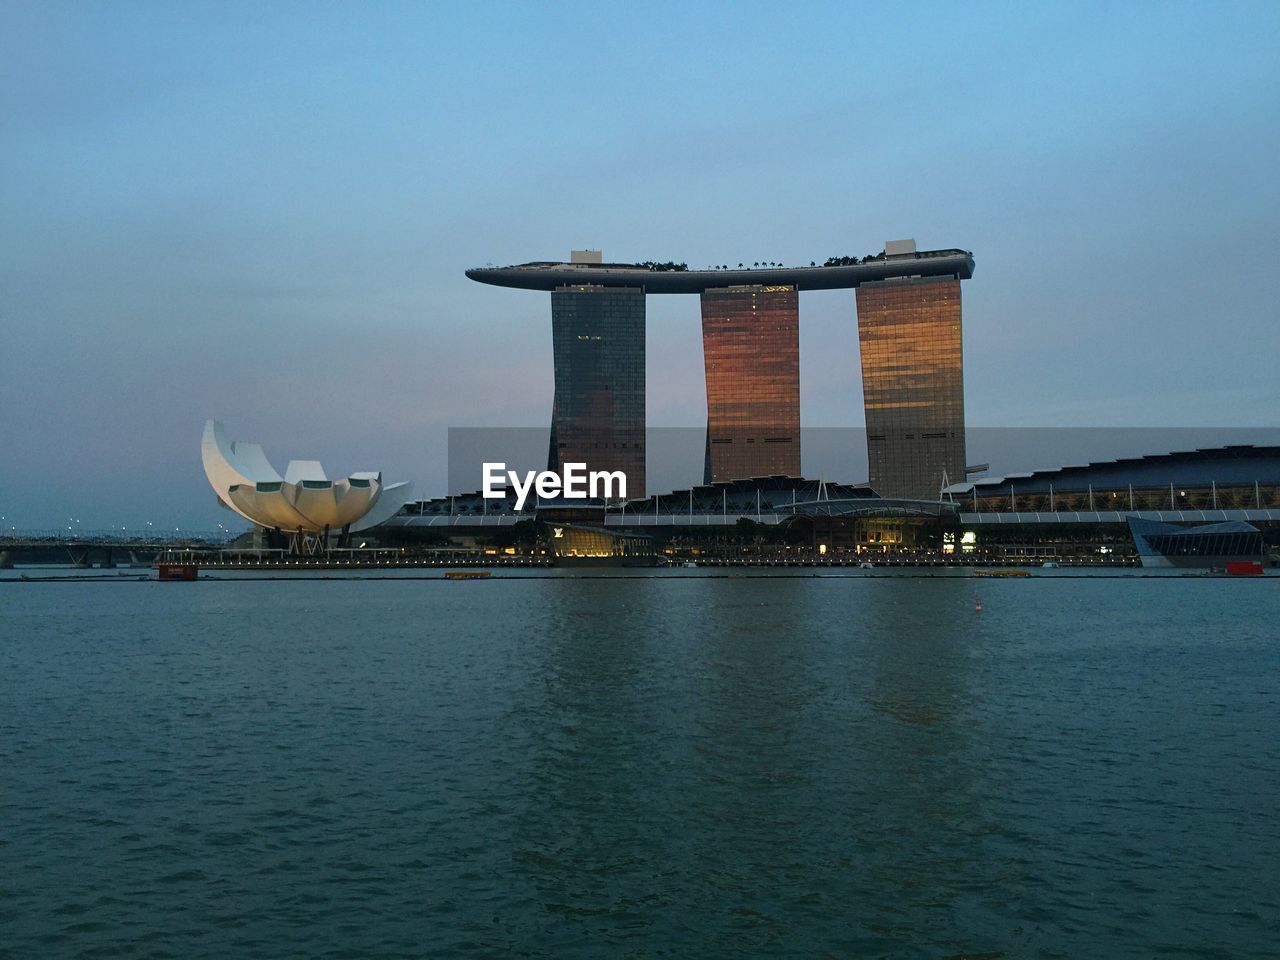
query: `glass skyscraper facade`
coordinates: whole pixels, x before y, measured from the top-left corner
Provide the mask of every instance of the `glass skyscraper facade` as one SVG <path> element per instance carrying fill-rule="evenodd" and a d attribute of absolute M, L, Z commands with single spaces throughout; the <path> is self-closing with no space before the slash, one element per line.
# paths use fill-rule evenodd
<path fill-rule="evenodd" d="M 856 294 L 868 453 L 870 485 L 880 496 L 937 500 L 944 481 L 957 484 L 965 480 L 965 438 L 960 280 L 951 276 L 861 283 Z"/>
<path fill-rule="evenodd" d="M 742 286 L 706 290 L 700 295 L 708 417 L 704 479 L 707 483 L 773 475 L 797 476 L 801 475 L 798 294 L 793 286 Z"/>
<path fill-rule="evenodd" d="M 627 479 L 628 498 L 645 496 L 645 296 L 642 288 L 587 286 L 560 287 L 552 292 L 553 370 L 555 381 L 548 469 L 560 471 L 566 462 L 585 463 L 588 470 L 623 470 Z"/>

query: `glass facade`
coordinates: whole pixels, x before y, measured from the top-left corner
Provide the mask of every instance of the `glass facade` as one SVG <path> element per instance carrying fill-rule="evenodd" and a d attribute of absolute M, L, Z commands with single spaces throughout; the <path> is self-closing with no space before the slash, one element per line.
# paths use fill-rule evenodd
<path fill-rule="evenodd" d="M 550 525 L 550 537 L 548 542 L 552 553 L 558 557 L 588 557 L 595 558 L 618 557 L 656 557 L 657 553 L 653 539 L 648 536 L 608 530 L 596 527 L 561 525 Z"/>
<path fill-rule="evenodd" d="M 645 297 L 641 288 L 562 287 L 552 292 L 552 323 L 555 384 L 548 469 L 559 471 L 566 462 L 585 463 L 588 470 L 621 470 L 626 474 L 628 498 L 645 496 Z"/>
<path fill-rule="evenodd" d="M 957 484 L 966 478 L 960 280 L 952 277 L 884 281 L 859 285 L 856 295 L 867 438 L 870 485 L 880 496 L 937 500 L 944 481 Z"/>
<path fill-rule="evenodd" d="M 1261 533 L 1256 530 L 1252 532 L 1190 534 L 1152 535 L 1144 538 L 1151 547 L 1160 554 L 1167 556 L 1229 556 L 1259 558 L 1264 557 L 1264 547 Z"/>
<path fill-rule="evenodd" d="M 779 475 L 797 477 L 801 474 L 798 293 L 790 286 L 751 286 L 707 290 L 700 294 L 708 417 L 704 479 L 706 483 Z"/>
<path fill-rule="evenodd" d="M 981 490 L 977 487 L 968 493 L 955 495 L 954 500 L 967 511 L 982 513 L 1192 511 L 1266 509 L 1280 509 L 1280 484 L 1260 482 L 1246 485 L 1171 484 L 1155 486 L 1128 485 L 1119 487 L 1103 484 L 1082 489 L 1078 487 L 1056 488 L 1051 484 L 1047 490 L 1022 491 L 1014 480 L 995 491 Z"/>
<path fill-rule="evenodd" d="M 1129 516 L 1127 520 L 1135 546 L 1144 566 L 1204 566 L 1234 559 L 1265 560 L 1267 548 L 1264 536 L 1259 528 L 1242 521 L 1229 521 L 1185 527 L 1176 524 Z"/>

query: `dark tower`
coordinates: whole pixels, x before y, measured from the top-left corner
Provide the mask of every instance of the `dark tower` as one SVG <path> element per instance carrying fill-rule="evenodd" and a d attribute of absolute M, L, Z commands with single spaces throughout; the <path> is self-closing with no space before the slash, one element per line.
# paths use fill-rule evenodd
<path fill-rule="evenodd" d="M 588 470 L 623 470 L 627 479 L 627 497 L 632 498 L 645 496 L 645 296 L 641 288 L 582 286 L 561 286 L 552 292 L 552 324 L 555 381 L 548 469 L 559 471 L 566 462 L 586 463 Z"/>

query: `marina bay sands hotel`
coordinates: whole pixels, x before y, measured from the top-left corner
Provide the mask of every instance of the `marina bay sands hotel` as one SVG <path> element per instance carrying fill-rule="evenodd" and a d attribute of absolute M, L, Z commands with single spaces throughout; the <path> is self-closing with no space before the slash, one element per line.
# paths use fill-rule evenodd
<path fill-rule="evenodd" d="M 708 415 L 704 477 L 706 483 L 769 476 L 801 477 L 799 363 L 799 295 L 801 291 L 855 288 L 871 488 L 882 497 L 937 500 L 944 482 L 963 482 L 966 474 L 960 282 L 973 276 L 973 255 L 960 249 L 917 251 L 914 241 L 894 241 L 879 256 L 834 259 L 806 267 L 765 266 L 694 270 L 672 263 L 606 263 L 599 251 L 573 251 L 569 262 L 541 262 L 466 271 L 469 278 L 494 285 L 551 292 L 555 384 L 548 469 L 559 470 L 565 462 L 585 462 L 591 470 L 624 470 L 630 497 L 645 496 L 645 302 L 648 294 L 696 294 L 700 296 Z"/>

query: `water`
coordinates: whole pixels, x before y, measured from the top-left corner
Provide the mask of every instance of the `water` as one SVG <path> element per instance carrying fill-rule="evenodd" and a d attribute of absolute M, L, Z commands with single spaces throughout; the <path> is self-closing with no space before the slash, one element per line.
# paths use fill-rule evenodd
<path fill-rule="evenodd" d="M 0 956 L 25 957 L 1174 957 L 1273 958 L 1280 943 L 1280 644 L 1280 582 L 1177 579 L 973 580 L 746 578 L 25 584 L 0 585 Z"/>

